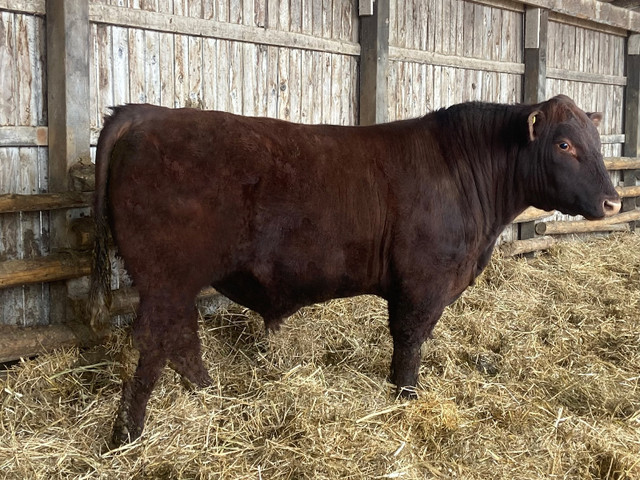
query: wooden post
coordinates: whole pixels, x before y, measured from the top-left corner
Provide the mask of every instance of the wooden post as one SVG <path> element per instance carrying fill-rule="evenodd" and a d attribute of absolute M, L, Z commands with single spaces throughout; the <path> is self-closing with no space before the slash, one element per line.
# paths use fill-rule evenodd
<path fill-rule="evenodd" d="M 359 121 L 360 125 L 368 125 L 387 122 L 388 118 L 388 85 L 389 63 L 389 0 L 375 0 L 372 15 L 361 17 L 360 22 L 360 43 L 361 47 L 360 62 L 360 76 Z"/>
<path fill-rule="evenodd" d="M 548 27 L 548 11 L 540 8 L 536 8 L 527 6 L 525 12 L 525 31 L 524 60 L 525 66 L 523 90 L 524 94 L 523 103 L 538 103 L 546 100 L 547 35 Z M 523 240 L 535 237 L 535 221 L 518 223 L 518 239 Z"/>
<path fill-rule="evenodd" d="M 640 42 L 640 34 L 632 34 L 628 37 L 626 67 L 627 83 L 625 91 L 625 113 L 624 117 L 625 131 L 625 142 L 623 148 L 623 155 L 626 157 L 636 157 L 640 156 Z M 629 187 L 636 186 L 636 182 L 639 174 L 639 170 L 626 170 L 622 173 L 624 186 Z M 623 201 L 622 211 L 630 211 L 636 208 L 637 198 L 624 198 Z"/>
<path fill-rule="evenodd" d="M 53 193 L 60 193 L 69 191 L 69 168 L 81 159 L 88 163 L 90 158 L 89 77 L 89 51 L 90 43 L 89 4 L 88 0 L 47 0 L 46 5 L 48 106 L 49 190 Z M 51 250 L 69 248 L 68 211 L 51 212 L 50 220 Z M 50 323 L 59 323 L 73 319 L 67 317 L 71 313 L 67 307 L 67 289 L 64 282 L 51 284 L 51 314 Z"/>

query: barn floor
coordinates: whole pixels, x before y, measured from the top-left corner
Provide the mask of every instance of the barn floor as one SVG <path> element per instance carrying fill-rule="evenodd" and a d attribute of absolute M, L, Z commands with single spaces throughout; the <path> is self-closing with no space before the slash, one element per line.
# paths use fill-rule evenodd
<path fill-rule="evenodd" d="M 91 478 L 180 479 L 506 479 L 640 479 L 640 234 L 627 234 L 603 239 L 565 243 L 531 260 L 495 257 L 480 281 L 446 312 L 424 350 L 418 401 L 396 401 L 386 377 L 391 356 L 384 301 L 368 297 L 332 302 L 306 309 L 291 318 L 278 334 L 264 338 L 260 319 L 239 307 L 201 322 L 206 362 L 216 384 L 203 391 L 187 391 L 168 368 L 150 400 L 145 433 L 137 442 L 112 452 L 105 447 L 119 395 L 120 349 L 127 338 L 120 331 L 108 345 L 106 356 L 95 352 L 62 351 L 18 364 L 0 382 L 0 471 L 5 479 Z"/>

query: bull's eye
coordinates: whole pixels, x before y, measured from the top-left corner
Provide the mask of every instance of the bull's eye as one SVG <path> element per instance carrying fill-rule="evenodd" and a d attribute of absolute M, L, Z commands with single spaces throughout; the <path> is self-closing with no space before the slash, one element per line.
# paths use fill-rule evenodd
<path fill-rule="evenodd" d="M 559 144 L 559 148 L 563 150 L 568 150 L 569 148 L 569 144 L 566 142 L 560 142 Z"/>

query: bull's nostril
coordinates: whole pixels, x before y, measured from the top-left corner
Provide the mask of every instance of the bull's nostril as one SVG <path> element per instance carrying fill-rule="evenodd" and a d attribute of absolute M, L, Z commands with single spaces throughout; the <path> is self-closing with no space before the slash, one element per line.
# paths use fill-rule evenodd
<path fill-rule="evenodd" d="M 604 211 L 606 216 L 611 216 L 617 214 L 620 210 L 621 206 L 621 202 L 619 201 L 605 200 L 603 203 Z"/>

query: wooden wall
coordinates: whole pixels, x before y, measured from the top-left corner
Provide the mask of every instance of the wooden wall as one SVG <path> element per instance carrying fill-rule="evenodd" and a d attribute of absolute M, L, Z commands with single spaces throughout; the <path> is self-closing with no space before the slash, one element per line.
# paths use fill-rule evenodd
<path fill-rule="evenodd" d="M 45 21 L 43 17 L 43 5 L 27 3 L 23 11 L 0 11 L 0 194 L 5 193 L 37 194 L 47 191 L 47 157 L 46 140 L 38 126 L 46 125 Z M 24 259 L 46 254 L 48 250 L 48 214 L 44 211 L 0 214 L 0 260 Z M 48 323 L 48 286 L 41 284 L 0 289 L 0 324 L 19 325 Z"/>
<path fill-rule="evenodd" d="M 522 40 L 523 6 L 517 3 L 501 2 L 499 7 L 461 0 L 390 0 L 390 56 L 389 119 L 398 119 L 421 115 L 439 108 L 470 100 L 476 100 L 512 103 L 522 101 Z"/>
<path fill-rule="evenodd" d="M 94 4 L 124 4 L 129 10 L 92 10 L 91 86 L 93 91 L 91 107 L 93 128 L 99 128 L 109 105 L 131 102 L 146 102 L 174 107 L 189 106 L 222 110 L 248 115 L 265 115 L 303 123 L 320 122 L 353 125 L 356 121 L 358 31 L 356 0 L 233 0 L 203 1 L 169 0 L 113 1 L 103 0 Z M 316 49 L 282 45 L 282 36 L 273 38 L 272 33 L 282 32 L 330 40 L 333 44 L 317 43 Z M 171 32 L 165 25 L 178 17 L 207 21 L 211 26 L 192 35 L 190 23 L 185 23 L 186 28 Z M 130 13 L 139 9 L 148 13 L 136 20 Z M 158 30 L 148 30 L 148 24 L 159 26 Z M 238 25 L 246 29 L 227 28 Z M 233 41 L 238 37 L 249 41 Z"/>
<path fill-rule="evenodd" d="M 625 71 L 625 56 L 626 34 L 625 30 L 601 26 L 553 13 L 549 20 L 547 82 L 546 89 L 548 95 L 565 94 L 574 99 L 583 110 L 602 112 L 604 116 L 599 132 L 603 135 L 603 155 L 608 156 L 620 156 L 622 152 L 623 135 L 624 89 L 626 84 Z"/>
<path fill-rule="evenodd" d="M 109 106 L 130 102 L 146 102 L 173 107 L 189 106 L 279 118 L 306 123 L 357 124 L 359 112 L 359 33 L 358 0 L 89 0 L 89 76 L 90 94 L 87 103 L 93 146 Z M 390 120 L 413 117 L 466 100 L 520 102 L 523 98 L 525 5 L 511 0 L 389 0 L 388 71 L 384 110 Z M 48 191 L 46 40 L 45 0 L 0 1 L 0 193 L 38 194 Z M 604 17 L 597 23 L 576 19 L 582 15 L 572 2 L 538 0 L 554 10 L 556 4 L 563 13 L 549 13 L 546 96 L 564 93 L 574 98 L 584 109 L 603 112 L 603 153 L 608 156 L 620 156 L 624 142 L 624 117 L 625 63 L 628 34 L 623 20 L 611 14 L 608 4 L 598 8 Z M 0 213 L 0 262 L 49 254 L 50 221 L 48 212 Z M 0 289 L 0 325 L 33 325 L 49 323 L 49 287 L 45 284 Z M 501 241 L 515 240 L 518 228 L 507 228 Z M 114 286 L 127 279 L 121 275 L 114 280 Z"/>

